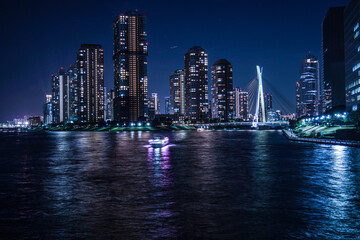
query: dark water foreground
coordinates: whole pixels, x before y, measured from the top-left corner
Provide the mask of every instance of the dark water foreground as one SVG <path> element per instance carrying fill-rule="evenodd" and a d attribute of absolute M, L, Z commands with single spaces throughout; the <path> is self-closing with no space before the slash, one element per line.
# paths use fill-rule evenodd
<path fill-rule="evenodd" d="M 211 131 L 205 132 L 177 131 L 165 134 L 171 139 L 171 145 L 160 150 L 147 147 L 147 141 L 155 133 L 149 132 L 124 132 L 120 133 L 98 132 L 54 132 L 43 134 L 8 136 L 0 135 L 0 239 L 178 239 L 360 239 L 360 148 L 291 142 L 286 139 L 280 131 Z"/>

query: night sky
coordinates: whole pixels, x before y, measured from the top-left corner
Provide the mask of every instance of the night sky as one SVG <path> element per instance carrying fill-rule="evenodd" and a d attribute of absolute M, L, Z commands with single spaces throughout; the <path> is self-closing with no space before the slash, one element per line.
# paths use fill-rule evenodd
<path fill-rule="evenodd" d="M 295 83 L 298 79 L 301 60 L 310 51 L 321 58 L 321 24 L 329 6 L 345 6 L 349 0 L 297 0 L 199 1 L 91 1 L 2 1 L 0 12 L 1 45 L 0 84 L 0 122 L 27 115 L 41 115 L 46 93 L 51 93 L 51 74 L 57 73 L 60 67 L 67 67 L 75 62 L 77 50 L 82 43 L 92 43 L 101 44 L 105 51 L 105 86 L 109 89 L 113 87 L 113 63 L 112 59 L 113 43 L 113 20 L 120 13 L 137 8 L 140 13 L 147 15 L 149 51 L 148 64 L 149 94 L 157 91 L 162 99 L 169 94 L 169 83 L 168 76 L 175 70 L 184 66 L 183 55 L 191 46 L 200 45 L 209 53 L 209 68 L 218 58 L 225 58 L 233 64 L 234 86 L 245 87 L 255 76 L 257 63 L 265 68 L 262 76 L 295 105 Z"/>

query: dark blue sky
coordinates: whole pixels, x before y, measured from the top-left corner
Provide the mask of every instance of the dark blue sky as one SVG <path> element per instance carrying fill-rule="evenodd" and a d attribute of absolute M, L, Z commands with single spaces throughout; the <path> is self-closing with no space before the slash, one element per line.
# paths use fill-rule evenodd
<path fill-rule="evenodd" d="M 255 65 L 258 64 L 264 67 L 264 78 L 271 82 L 287 98 L 295 104 L 295 82 L 299 79 L 300 60 L 310 51 L 321 58 L 321 23 L 329 6 L 345 6 L 349 0 L 297 0 L 199 1 L 194 0 L 190 1 L 89 1 L 8 1 L 2 2 L 0 13 L 0 28 L 1 32 L 0 43 L 1 52 L 0 77 L 0 122 L 27 115 L 42 115 L 42 106 L 45 100 L 45 94 L 51 92 L 50 74 L 58 72 L 59 67 L 66 67 L 75 61 L 76 51 L 82 43 L 97 43 L 102 45 L 105 50 L 105 86 L 109 89 L 113 87 L 113 64 L 112 60 L 113 40 L 113 20 L 119 13 L 134 9 L 148 16 L 148 32 L 149 52 L 148 65 L 149 93 L 158 92 L 162 98 L 169 94 L 169 75 L 174 69 L 183 68 L 183 55 L 191 46 L 200 45 L 209 53 L 209 68 L 218 58 L 226 58 L 233 64 L 234 86 L 245 87 L 256 75 Z"/>

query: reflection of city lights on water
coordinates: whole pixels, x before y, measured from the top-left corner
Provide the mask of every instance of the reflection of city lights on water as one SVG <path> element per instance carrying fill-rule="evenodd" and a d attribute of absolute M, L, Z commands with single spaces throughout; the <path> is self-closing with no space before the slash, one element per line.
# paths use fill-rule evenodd
<path fill-rule="evenodd" d="M 346 181 L 346 171 L 348 167 L 347 164 L 346 157 L 346 153 L 345 151 L 347 147 L 345 146 L 340 145 L 336 145 L 332 147 L 333 149 L 333 169 L 332 173 L 333 177 L 334 177 L 332 181 L 333 181 L 337 184 L 342 184 L 345 179 Z"/>
<path fill-rule="evenodd" d="M 335 145 L 332 147 L 334 151 L 333 151 L 336 157 L 343 158 L 344 156 L 344 151 L 346 148 L 346 146 L 340 145 Z"/>
<path fill-rule="evenodd" d="M 174 184 L 173 179 L 171 172 L 170 151 L 170 147 L 175 145 L 171 144 L 163 147 L 154 148 L 152 145 L 145 145 L 148 149 L 148 164 L 149 168 L 148 172 L 151 183 L 156 190 L 162 192 L 162 195 L 167 196 L 168 190 L 172 188 Z M 177 214 L 171 209 L 171 205 L 175 203 L 170 201 L 161 204 L 154 213 L 156 220 L 157 218 L 160 220 L 170 218 Z M 171 235 L 171 231 L 172 227 L 171 224 L 161 227 L 162 231 L 167 231 L 169 236 Z"/>
<path fill-rule="evenodd" d="M 348 147 L 339 145 L 333 145 L 332 148 L 332 155 L 329 157 L 332 161 L 329 183 L 330 192 L 329 199 L 329 204 L 328 213 L 330 218 L 345 219 L 349 217 L 347 209 L 355 208 L 351 200 L 351 185 L 350 185 L 352 177 L 351 171 L 347 154 Z"/>
<path fill-rule="evenodd" d="M 160 148 L 154 148 L 150 145 L 147 145 L 148 149 L 148 161 L 150 165 L 152 170 L 154 171 L 154 175 L 157 183 L 155 184 L 159 184 L 163 186 L 168 186 L 172 182 L 169 175 L 169 172 L 168 172 L 171 167 L 170 160 L 170 147 L 175 145 L 168 145 L 164 147 Z"/>
<path fill-rule="evenodd" d="M 148 148 L 148 160 L 151 161 L 162 161 L 169 160 L 170 156 L 170 147 L 175 146 L 174 144 L 170 144 L 163 147 L 155 148 L 151 145 L 145 145 L 144 147 Z"/>
<path fill-rule="evenodd" d="M 153 148 L 154 154 L 154 160 L 161 160 L 161 149 L 159 148 L 155 148 L 154 150 Z"/>

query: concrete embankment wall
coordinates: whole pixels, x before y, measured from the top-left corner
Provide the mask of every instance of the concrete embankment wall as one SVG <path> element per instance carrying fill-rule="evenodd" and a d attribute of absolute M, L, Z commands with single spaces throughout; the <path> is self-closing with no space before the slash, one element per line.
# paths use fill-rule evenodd
<path fill-rule="evenodd" d="M 285 130 L 284 128 L 283 132 L 287 139 L 294 141 L 310 142 L 315 143 L 329 144 L 338 145 L 343 145 L 355 147 L 360 147 L 360 141 L 341 140 L 337 139 L 332 139 L 314 138 L 305 138 L 299 137 L 294 133 L 290 130 Z"/>

